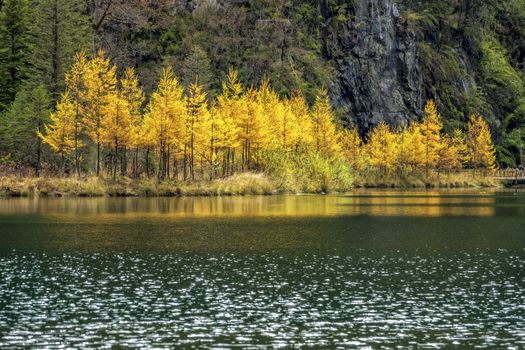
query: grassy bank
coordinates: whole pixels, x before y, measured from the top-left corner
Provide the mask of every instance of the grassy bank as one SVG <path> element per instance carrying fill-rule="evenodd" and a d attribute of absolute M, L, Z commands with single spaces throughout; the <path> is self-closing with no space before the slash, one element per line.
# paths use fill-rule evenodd
<path fill-rule="evenodd" d="M 155 179 L 133 179 L 122 177 L 115 180 L 98 177 L 70 178 L 28 177 L 22 178 L 14 176 L 6 176 L 0 177 L 0 197 L 46 197 L 69 196 L 89 197 L 104 196 L 207 196 L 234 195 L 266 195 L 282 193 L 312 193 L 341 192 L 361 187 L 368 188 L 454 188 L 477 187 L 500 187 L 502 182 L 490 177 L 475 176 L 470 173 L 460 173 L 448 175 L 439 175 L 434 174 L 428 177 L 405 177 L 357 176 L 352 185 L 340 182 L 326 184 L 319 180 L 307 185 L 302 182 L 294 182 L 290 180 L 285 183 L 280 179 L 273 179 L 263 174 L 245 173 L 226 178 L 211 181 L 183 182 L 177 182 L 169 180 L 159 182 Z"/>
<path fill-rule="evenodd" d="M 252 195 L 257 194 L 264 195 L 276 193 L 276 189 L 267 177 L 261 174 L 247 173 L 233 176 L 229 178 L 210 181 L 199 181 L 190 183 L 169 181 L 158 181 L 152 178 L 134 179 L 123 177 L 114 180 L 101 177 L 69 178 L 20 178 L 12 176 L 0 177 L 0 196 L 21 197 L 75 196 L 85 197 L 108 196 L 203 196 L 226 195 Z"/>
<path fill-rule="evenodd" d="M 465 171 L 445 174 L 432 171 L 427 175 L 424 174 L 404 176 L 400 175 L 384 175 L 370 174 L 357 176 L 354 183 L 354 187 L 369 188 L 399 188 L 403 189 L 416 188 L 495 188 L 504 186 L 502 181 L 489 175 L 484 175 L 475 171 Z"/>

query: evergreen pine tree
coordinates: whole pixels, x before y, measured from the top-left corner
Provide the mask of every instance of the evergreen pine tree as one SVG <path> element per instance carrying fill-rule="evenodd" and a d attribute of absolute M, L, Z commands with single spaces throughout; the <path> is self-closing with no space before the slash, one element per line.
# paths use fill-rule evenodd
<path fill-rule="evenodd" d="M 27 74 L 28 25 L 28 5 L 27 0 L 6 0 L 3 5 L 0 11 L 0 111 L 6 108 L 14 100 L 16 95 L 23 80 Z"/>
<path fill-rule="evenodd" d="M 88 16 L 84 15 L 85 9 L 85 0 L 38 0 L 31 12 L 34 21 L 30 26 L 30 36 L 29 40 L 30 58 L 34 77 L 40 79 L 45 85 L 55 100 L 59 98 L 65 87 L 64 76 L 71 65 L 77 52 L 88 49 L 92 43 L 92 34 Z"/>
<path fill-rule="evenodd" d="M 6 113 L 6 142 L 11 159 L 19 165 L 32 167 L 38 176 L 42 166 L 43 149 L 41 140 L 37 135 L 38 132 L 43 132 L 44 126 L 49 120 L 51 109 L 50 97 L 46 89 L 43 85 L 34 86 L 27 83 L 18 93 L 14 101 L 10 106 Z"/>

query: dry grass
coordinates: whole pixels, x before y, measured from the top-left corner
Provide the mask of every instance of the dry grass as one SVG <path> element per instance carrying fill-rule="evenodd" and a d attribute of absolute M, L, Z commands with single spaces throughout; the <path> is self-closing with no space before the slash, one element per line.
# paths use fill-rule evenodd
<path fill-rule="evenodd" d="M 159 182 L 155 179 L 140 179 L 134 180 L 126 177 L 122 177 L 115 180 L 105 179 L 101 177 L 69 178 L 21 178 L 13 176 L 0 177 L 0 196 L 23 197 L 70 196 L 83 196 L 87 197 L 104 196 L 205 196 L 228 195 L 263 195 L 276 193 L 275 187 L 264 174 L 244 173 L 227 178 L 210 181 L 186 182 L 177 182 L 169 180 Z"/>
<path fill-rule="evenodd" d="M 490 188 L 502 187 L 503 183 L 499 180 L 491 176 L 485 176 L 479 173 L 471 171 L 457 172 L 459 173 L 441 174 L 432 171 L 428 176 L 424 174 L 405 176 L 371 174 L 358 176 L 355 183 L 356 187 L 375 188 L 485 188 L 492 187 Z"/>
<path fill-rule="evenodd" d="M 324 187 L 314 182 L 315 178 L 310 178 L 309 185 L 297 185 L 298 180 L 289 182 L 292 185 L 286 186 L 282 179 L 271 179 L 266 175 L 258 173 L 243 173 L 224 179 L 217 179 L 212 181 L 178 182 L 170 180 L 162 181 L 152 178 L 131 179 L 126 177 L 122 177 L 114 180 L 101 177 L 69 178 L 54 178 L 42 177 L 38 178 L 9 176 L 0 177 L 0 196 L 44 197 L 49 196 L 83 196 L 87 197 L 102 196 L 208 196 L 241 195 L 266 195 L 286 192 L 291 193 L 303 192 L 320 193 L 320 187 L 323 192 L 340 191 L 350 190 L 349 180 L 342 181 L 343 186 L 338 182 L 326 191 Z M 501 187 L 502 183 L 497 179 L 472 172 L 463 172 L 446 175 L 434 173 L 427 178 L 423 175 L 407 177 L 368 175 L 359 174 L 353 182 L 353 187 L 388 188 L 438 188 L 483 187 Z"/>
<path fill-rule="evenodd" d="M 81 179 L 73 178 L 21 178 L 11 176 L 7 177 L 0 177 L 0 196 L 40 196 L 40 197 L 69 195 L 74 196 L 101 196 L 105 195 L 106 191 L 102 181 L 94 177 L 90 177 Z"/>

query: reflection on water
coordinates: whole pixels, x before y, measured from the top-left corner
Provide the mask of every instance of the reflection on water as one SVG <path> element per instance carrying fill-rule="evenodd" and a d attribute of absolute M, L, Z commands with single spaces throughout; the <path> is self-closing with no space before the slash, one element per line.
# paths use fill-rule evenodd
<path fill-rule="evenodd" d="M 378 348 L 498 348 L 514 349 L 525 348 L 525 193 L 427 192 L 360 192 L 345 195 L 203 198 L 175 198 L 13 199 L 0 201 L 0 348 L 99 348 L 103 347 L 162 348 L 244 348 L 253 349 L 303 347 L 373 349 Z"/>
<path fill-rule="evenodd" d="M 384 216 L 435 216 L 494 216 L 497 209 L 519 209 L 523 212 L 523 202 L 515 202 L 516 194 L 511 192 L 498 194 L 482 192 L 439 192 L 435 191 L 403 192 L 386 191 L 380 192 L 369 191 L 342 195 L 315 196 L 311 195 L 263 196 L 161 198 L 66 198 L 44 199 L 11 199 L 0 202 L 0 214 L 19 213 L 36 213 L 46 215 L 104 215 L 108 217 L 117 213 L 120 220 L 125 213 L 131 218 L 135 215 L 144 216 L 158 216 L 201 217 L 216 216 L 223 217 L 278 216 L 282 217 L 317 216 L 354 216 L 361 215 Z"/>

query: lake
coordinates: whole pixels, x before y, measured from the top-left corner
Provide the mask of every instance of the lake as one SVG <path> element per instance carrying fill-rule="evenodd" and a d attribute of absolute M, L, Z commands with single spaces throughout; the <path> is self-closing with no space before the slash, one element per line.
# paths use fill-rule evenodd
<path fill-rule="evenodd" d="M 462 191 L 359 191 L 348 194 L 320 196 L 306 195 L 205 198 L 100 198 L 0 199 L 0 347 L 61 348 L 201 348 L 220 349 L 313 348 L 369 349 L 392 348 L 500 348 L 517 349 L 525 347 L 525 192 Z"/>

